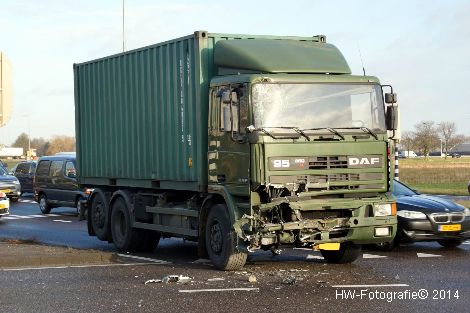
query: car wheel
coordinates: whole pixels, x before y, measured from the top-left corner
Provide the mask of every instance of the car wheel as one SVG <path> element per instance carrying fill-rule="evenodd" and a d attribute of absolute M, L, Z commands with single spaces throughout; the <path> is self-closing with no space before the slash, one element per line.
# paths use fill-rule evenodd
<path fill-rule="evenodd" d="M 351 263 L 359 257 L 361 253 L 361 245 L 354 244 L 346 242 L 347 243 L 341 243 L 340 250 L 320 250 L 321 254 L 328 263 L 341 264 L 347 263 Z"/>
<path fill-rule="evenodd" d="M 39 197 L 39 207 L 42 213 L 45 214 L 49 214 L 51 210 L 51 206 L 48 203 L 47 198 L 45 194 L 41 194 Z"/>
<path fill-rule="evenodd" d="M 454 248 L 460 245 L 464 241 L 457 239 L 448 239 L 446 240 L 438 240 L 437 242 L 442 246 L 448 248 Z"/>
<path fill-rule="evenodd" d="M 10 201 L 14 203 L 18 202 L 19 198 L 17 197 L 12 197 L 11 196 Z"/>
<path fill-rule="evenodd" d="M 236 235 L 231 226 L 226 205 L 218 204 L 213 206 L 209 213 L 206 224 L 205 239 L 207 252 L 213 264 L 217 269 L 224 270 L 236 270 L 240 269 L 245 265 L 247 257 L 247 253 L 237 251 L 236 246 Z"/>

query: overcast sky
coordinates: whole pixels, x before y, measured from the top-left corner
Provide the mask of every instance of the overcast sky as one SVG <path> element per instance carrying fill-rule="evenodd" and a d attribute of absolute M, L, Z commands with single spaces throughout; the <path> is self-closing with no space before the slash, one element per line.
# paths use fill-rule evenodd
<path fill-rule="evenodd" d="M 126 0 L 126 47 L 131 49 L 190 34 L 197 30 L 224 33 L 309 36 L 323 33 L 327 37 L 327 42 L 335 44 L 344 54 L 354 74 L 362 75 L 360 51 L 367 74 L 379 77 L 383 84 L 391 84 L 398 95 L 403 130 L 412 130 L 415 124 L 423 120 L 456 122 L 458 132 L 470 136 L 470 1 L 420 1 L 416 0 L 394 1 L 332 1 L 294 1 L 190 1 Z M 28 121 L 32 138 L 40 137 L 49 138 L 54 135 L 74 135 L 73 64 L 120 52 L 122 48 L 122 0 L 82 0 L 78 1 L 56 0 L 0 0 L 0 51 L 4 52 L 12 63 L 14 78 L 14 105 L 12 117 L 8 124 L 0 130 L 0 143 L 11 144 L 21 132 L 28 132 Z"/>

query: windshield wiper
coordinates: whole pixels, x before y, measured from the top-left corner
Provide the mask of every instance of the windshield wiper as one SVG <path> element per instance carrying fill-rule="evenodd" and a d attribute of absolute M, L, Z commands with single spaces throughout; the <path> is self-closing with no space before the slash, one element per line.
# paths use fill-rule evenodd
<path fill-rule="evenodd" d="M 305 129 L 302 131 L 317 130 L 327 130 L 335 135 L 339 137 L 343 140 L 345 140 L 345 137 L 336 130 L 334 128 L 326 127 L 320 127 L 322 128 L 317 128 Z"/>
<path fill-rule="evenodd" d="M 310 141 L 310 139 L 303 131 L 296 127 L 278 126 L 280 127 L 264 127 L 253 129 L 260 131 L 274 139 L 294 139 L 299 137 L 283 137 L 285 136 L 279 137 L 275 136 L 266 130 L 266 128 L 272 128 L 287 129 L 291 129 L 303 137 L 307 139 L 307 141 Z"/>
<path fill-rule="evenodd" d="M 372 130 L 367 127 L 360 127 L 361 130 L 365 132 L 370 134 L 371 135 L 377 140 L 378 140 L 378 138 L 377 134 L 375 134 Z"/>

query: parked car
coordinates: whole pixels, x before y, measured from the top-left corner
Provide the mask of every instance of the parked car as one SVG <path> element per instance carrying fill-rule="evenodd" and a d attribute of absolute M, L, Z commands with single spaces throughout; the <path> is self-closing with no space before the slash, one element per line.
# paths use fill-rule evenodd
<path fill-rule="evenodd" d="M 0 192 L 0 218 L 5 215 L 8 215 L 9 213 L 9 200 L 7 196 L 4 192 Z"/>
<path fill-rule="evenodd" d="M 398 225 L 397 234 L 393 242 L 380 245 L 377 246 L 384 250 L 390 250 L 395 246 L 403 242 L 436 241 L 441 245 L 445 247 L 456 247 L 466 240 L 470 238 L 470 209 L 451 201 L 441 197 L 422 195 L 408 187 L 404 184 L 394 180 L 393 193 L 397 200 L 397 211 Z"/>
<path fill-rule="evenodd" d="M 457 153 L 451 153 L 451 157 L 454 158 L 460 158 L 461 156 L 461 154 Z"/>
<path fill-rule="evenodd" d="M 2 166 L 0 166 L 0 192 L 2 192 L 6 194 L 9 199 L 13 202 L 17 202 L 21 193 L 21 186 L 19 180 L 14 176 L 10 174 L 8 170 L 7 170 Z"/>
<path fill-rule="evenodd" d="M 17 164 L 11 171 L 12 175 L 14 175 L 20 181 L 21 187 L 21 194 L 26 192 L 31 193 L 33 192 L 33 182 L 34 174 L 36 170 L 37 162 L 35 161 L 25 161 Z"/>
<path fill-rule="evenodd" d="M 58 155 L 41 157 L 38 162 L 34 178 L 33 186 L 35 199 L 39 204 L 39 208 L 43 214 L 48 214 L 52 208 L 59 207 L 78 207 L 80 199 L 85 198 L 87 195 L 79 189 L 76 170 L 76 158 L 74 154 L 62 154 Z"/>

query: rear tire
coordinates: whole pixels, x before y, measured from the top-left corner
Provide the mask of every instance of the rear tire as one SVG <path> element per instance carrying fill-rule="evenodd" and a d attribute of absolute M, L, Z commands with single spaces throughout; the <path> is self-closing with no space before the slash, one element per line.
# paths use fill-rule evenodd
<path fill-rule="evenodd" d="M 51 206 L 49 204 L 47 200 L 47 198 L 45 194 L 40 194 L 38 204 L 39 202 L 39 207 L 42 213 L 45 214 L 49 214 L 51 210 Z"/>
<path fill-rule="evenodd" d="M 92 199 L 91 210 L 92 211 L 88 213 L 91 214 L 91 225 L 95 234 L 99 239 L 103 241 L 107 241 L 110 237 L 109 222 L 109 212 L 107 200 L 105 196 L 101 193 L 98 193 Z"/>
<path fill-rule="evenodd" d="M 358 245 L 346 242 L 347 243 L 341 243 L 340 250 L 335 251 L 329 250 L 320 250 L 321 254 L 328 263 L 339 264 L 351 263 L 359 257 L 361 253 L 361 245 Z"/>
<path fill-rule="evenodd" d="M 145 244 L 144 239 L 144 234 L 143 230 L 131 227 L 131 221 L 129 212 L 125 202 L 122 198 L 118 198 L 113 204 L 111 214 L 111 231 L 113 242 L 117 249 L 123 252 L 133 252 L 141 250 L 145 247 L 151 247 L 150 243 Z"/>
<path fill-rule="evenodd" d="M 438 240 L 437 242 L 442 246 L 448 248 L 454 248 L 460 245 L 464 241 L 457 239 L 448 239 L 446 240 Z"/>
<path fill-rule="evenodd" d="M 240 269 L 245 265 L 247 257 L 247 253 L 237 251 L 236 244 L 236 235 L 233 229 L 232 229 L 226 205 L 218 204 L 211 208 L 206 223 L 206 227 L 205 236 L 207 252 L 213 264 L 217 269 L 230 271 Z"/>

